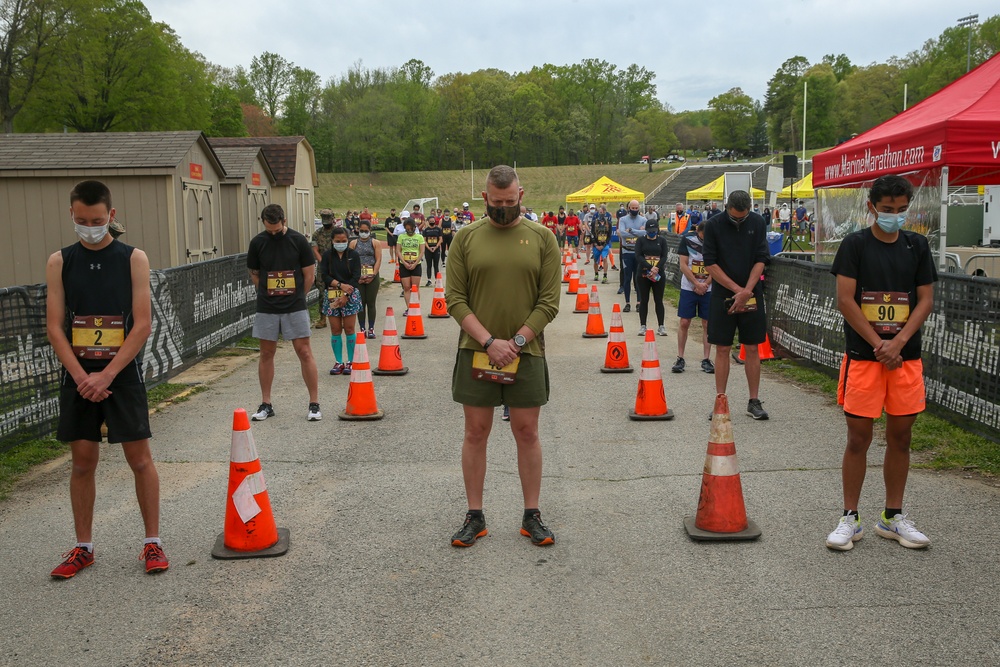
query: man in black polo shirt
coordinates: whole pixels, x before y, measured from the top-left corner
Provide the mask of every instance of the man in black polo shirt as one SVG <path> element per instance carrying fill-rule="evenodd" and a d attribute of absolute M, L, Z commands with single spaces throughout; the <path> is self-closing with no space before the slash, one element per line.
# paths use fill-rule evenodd
<path fill-rule="evenodd" d="M 735 333 L 739 329 L 740 343 L 745 346 L 746 356 L 745 368 L 749 387 L 749 399 L 747 414 L 757 420 L 768 420 L 768 413 L 764 411 L 759 400 L 760 362 L 758 347 L 766 339 L 766 320 L 763 297 L 763 288 L 760 277 L 770 257 L 766 236 L 766 224 L 761 215 L 751 212 L 752 200 L 747 191 L 733 191 L 727 200 L 725 212 L 711 217 L 706 224 L 704 244 L 704 262 L 713 282 L 709 312 L 708 342 L 717 346 L 716 353 L 715 373 L 717 393 L 726 393 L 730 364 L 730 355 Z"/>
<path fill-rule="evenodd" d="M 305 296 L 313 285 L 316 268 L 312 251 L 308 241 L 301 233 L 287 227 L 282 206 L 271 203 L 262 210 L 261 217 L 265 230 L 252 239 L 247 254 L 247 265 L 253 282 L 257 289 L 257 308 L 252 335 L 260 340 L 260 353 L 258 369 L 263 402 L 251 417 L 255 421 L 261 421 L 275 415 L 271 402 L 271 388 L 274 376 L 274 360 L 279 334 L 291 342 L 300 362 L 302 375 L 309 393 L 308 421 L 317 421 L 322 418 L 318 401 L 318 374 L 310 343 L 310 322 Z"/>

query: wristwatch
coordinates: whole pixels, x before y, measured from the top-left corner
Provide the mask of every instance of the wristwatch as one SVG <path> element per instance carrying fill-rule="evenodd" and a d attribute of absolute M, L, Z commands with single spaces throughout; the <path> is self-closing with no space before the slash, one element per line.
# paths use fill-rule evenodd
<path fill-rule="evenodd" d="M 526 338 L 520 334 L 515 334 L 513 338 L 513 342 L 518 348 L 522 348 L 526 346 L 527 342 Z"/>
<path fill-rule="evenodd" d="M 488 350 L 489 346 L 493 343 L 495 339 L 491 336 L 488 340 L 483 343 L 483 348 L 484 350 Z"/>

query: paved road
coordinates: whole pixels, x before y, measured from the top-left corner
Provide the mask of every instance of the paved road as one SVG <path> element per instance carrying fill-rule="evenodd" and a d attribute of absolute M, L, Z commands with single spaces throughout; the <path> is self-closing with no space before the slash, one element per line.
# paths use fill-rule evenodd
<path fill-rule="evenodd" d="M 811 663 L 865 665 L 983 665 L 1000 663 L 996 621 L 1000 613 L 1000 579 L 995 536 L 1000 533 L 1000 493 L 988 484 L 920 470 L 911 473 L 907 506 L 934 542 L 928 551 L 908 551 L 869 530 L 881 503 L 880 447 L 874 447 L 861 513 L 870 533 L 851 553 L 829 552 L 822 543 L 840 511 L 839 466 L 844 436 L 842 416 L 828 398 L 766 376 L 762 395 L 772 420 L 756 423 L 739 411 L 748 398 L 741 372 L 735 371 L 729 389 L 748 512 L 764 532 L 758 542 L 709 544 L 689 541 L 681 522 L 696 509 L 714 388 L 689 351 L 689 372 L 664 376 L 674 422 L 632 423 L 625 418 L 635 399 L 637 374 L 600 375 L 606 341 L 581 339 L 585 316 L 573 314 L 569 296 L 547 334 L 553 392 L 540 424 L 546 459 L 542 512 L 559 539 L 553 548 L 536 548 L 518 534 L 521 507 L 513 438 L 497 413 L 489 460 L 486 510 L 491 534 L 471 549 L 453 549 L 447 540 L 463 518 L 464 500 L 460 471 L 461 409 L 450 400 L 450 375 L 458 329 L 452 320 L 425 320 L 429 338 L 402 343 L 408 376 L 375 379 L 384 421 L 348 424 L 335 418 L 345 404 L 348 379 L 321 375 L 322 423 L 305 422 L 306 398 L 290 345 L 280 349 L 274 399 L 277 418 L 253 426 L 278 524 L 291 530 L 291 549 L 283 558 L 223 562 L 208 555 L 222 524 L 232 409 L 259 403 L 255 364 L 247 363 L 200 394 L 153 416 L 154 445 L 162 482 L 163 538 L 173 567 L 161 576 L 146 577 L 137 558 L 142 532 L 129 472 L 117 447 L 105 448 L 98 478 L 96 565 L 69 581 L 51 581 L 47 574 L 73 540 L 67 488 L 69 462 L 61 461 L 19 487 L 0 508 L 0 588 L 6 592 L 0 611 L 0 664 L 187 665 L 444 665 L 793 665 Z M 633 365 L 642 357 L 636 315 L 625 322 Z M 677 340 L 672 335 L 657 340 L 661 363 L 672 364 Z M 323 330 L 313 337 L 322 370 L 333 361 Z M 600 287 L 607 319 L 616 287 Z M 401 304 L 395 288 L 386 288 L 381 306 Z M 424 313 L 429 311 L 432 290 L 423 290 Z"/>

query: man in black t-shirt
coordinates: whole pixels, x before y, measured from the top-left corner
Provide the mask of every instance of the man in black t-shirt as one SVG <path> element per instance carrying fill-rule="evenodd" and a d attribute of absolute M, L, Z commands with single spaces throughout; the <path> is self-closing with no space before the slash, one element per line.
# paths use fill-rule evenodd
<path fill-rule="evenodd" d="M 925 548 L 929 540 L 902 511 L 904 490 L 907 478 L 912 427 L 918 413 L 926 408 L 921 355 L 921 327 L 933 308 L 933 283 L 938 279 L 926 237 L 902 229 L 913 193 L 912 185 L 901 176 L 884 176 L 873 182 L 869 195 L 868 211 L 876 220 L 869 228 L 848 235 L 842 242 L 830 271 L 837 277 L 838 307 L 843 315 L 846 351 L 841 365 L 838 398 L 846 417 L 848 435 L 842 468 L 844 512 L 835 530 L 828 535 L 826 545 L 835 550 L 850 550 L 863 534 L 858 508 L 867 462 L 867 454 L 872 438 L 874 420 L 886 413 L 886 450 L 884 460 L 885 508 L 875 525 L 875 533 L 909 548 Z"/>
<path fill-rule="evenodd" d="M 255 421 L 261 421 L 275 415 L 271 402 L 271 390 L 274 374 L 274 359 L 279 335 L 291 341 L 300 363 L 303 378 L 309 393 L 308 421 L 317 421 L 321 419 L 318 397 L 318 374 L 310 343 L 310 323 L 305 296 L 313 286 L 316 268 L 310 244 L 303 235 L 287 227 L 282 206 L 272 203 L 262 210 L 261 219 L 266 229 L 251 240 L 246 259 L 251 278 L 257 289 L 257 307 L 252 336 L 259 338 L 260 350 L 258 370 L 263 402 L 250 418 Z"/>

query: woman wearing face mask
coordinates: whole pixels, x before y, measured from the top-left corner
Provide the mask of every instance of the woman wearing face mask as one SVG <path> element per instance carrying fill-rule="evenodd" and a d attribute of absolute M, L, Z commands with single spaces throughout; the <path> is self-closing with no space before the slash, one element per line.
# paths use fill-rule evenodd
<path fill-rule="evenodd" d="M 426 226 L 422 233 L 426 246 L 425 256 L 428 270 L 427 275 L 426 286 L 431 287 L 432 281 L 440 270 L 441 246 L 443 234 L 435 218 L 429 218 Z"/>
<path fill-rule="evenodd" d="M 331 330 L 331 343 L 336 363 L 330 371 L 331 375 L 350 374 L 354 352 L 354 338 L 357 316 L 362 307 L 359 286 L 361 275 L 361 262 L 358 253 L 350 249 L 347 231 L 342 227 L 335 227 L 333 231 L 333 247 L 323 255 L 320 265 L 320 270 L 327 290 L 328 304 L 324 312 L 328 319 Z M 343 344 L 341 336 L 342 331 L 347 337 L 347 364 L 343 363 Z"/>
<path fill-rule="evenodd" d="M 662 274 L 667 256 L 666 239 L 659 236 L 658 222 L 649 219 L 645 227 L 646 236 L 637 238 L 635 245 L 635 251 L 638 275 L 637 282 L 638 289 L 640 324 L 639 335 L 644 336 L 647 328 L 646 324 L 651 290 L 653 296 L 658 325 L 657 334 L 663 336 L 667 335 L 664 324 L 665 312 L 663 301 L 665 282 Z"/>
<path fill-rule="evenodd" d="M 371 234 L 371 223 L 366 220 L 362 220 L 359 225 L 359 238 L 352 241 L 349 247 L 359 255 L 361 267 L 361 273 L 359 283 L 359 289 L 362 307 L 359 313 L 360 330 L 365 333 L 368 339 L 375 339 L 374 326 L 376 314 L 376 301 L 381 281 L 379 275 L 381 262 L 382 248 L 381 242 Z M 366 321 L 369 325 L 366 331 Z"/>
<path fill-rule="evenodd" d="M 423 236 L 416 232 L 416 223 L 412 217 L 404 218 L 404 233 L 398 237 L 396 249 L 399 265 L 399 271 L 403 297 L 405 302 L 410 298 L 411 288 L 415 285 L 419 286 L 422 270 L 421 264 L 426 247 Z M 403 317 L 408 316 L 408 308 L 403 312 Z"/>

